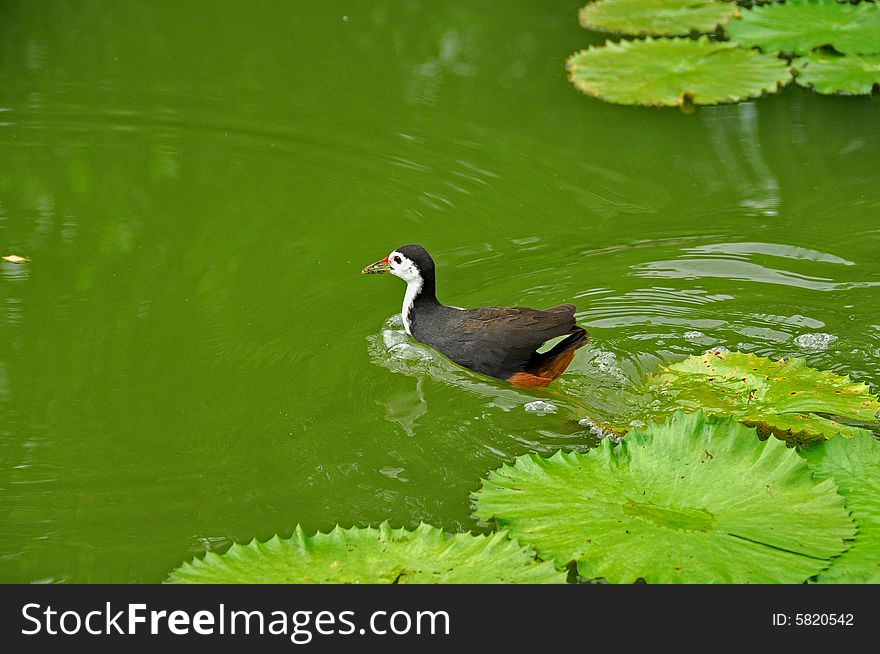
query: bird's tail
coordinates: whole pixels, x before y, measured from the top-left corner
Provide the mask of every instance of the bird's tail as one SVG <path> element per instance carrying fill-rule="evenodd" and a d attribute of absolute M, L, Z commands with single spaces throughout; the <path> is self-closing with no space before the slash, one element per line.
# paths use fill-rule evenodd
<path fill-rule="evenodd" d="M 508 380 L 512 383 L 524 386 L 545 386 L 562 374 L 572 361 L 576 350 L 586 344 L 589 338 L 587 331 L 581 327 L 575 326 L 570 334 L 548 351 L 543 353 L 536 352 L 523 371 L 515 374 Z"/>

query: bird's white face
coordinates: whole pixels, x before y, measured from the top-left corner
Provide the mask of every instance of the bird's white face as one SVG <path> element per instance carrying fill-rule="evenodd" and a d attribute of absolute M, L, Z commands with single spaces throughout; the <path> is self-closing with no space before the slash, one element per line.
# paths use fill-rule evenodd
<path fill-rule="evenodd" d="M 388 257 L 389 272 L 407 282 L 407 287 L 403 302 L 401 314 L 406 332 L 411 335 L 411 320 L 410 315 L 415 299 L 421 291 L 423 286 L 423 279 L 419 270 L 414 262 L 398 251 L 393 251 Z"/>
<path fill-rule="evenodd" d="M 407 285 L 402 308 L 402 316 L 405 328 L 408 333 L 412 334 L 411 313 L 415 302 L 424 287 L 425 281 L 417 264 L 411 259 L 399 251 L 393 251 L 387 257 L 364 268 L 361 274 L 369 274 L 390 273 L 406 281 Z"/>
<path fill-rule="evenodd" d="M 395 251 L 388 255 L 388 264 L 390 273 L 406 281 L 408 285 L 417 284 L 421 287 L 422 277 L 418 268 L 414 262 L 399 252 Z"/>

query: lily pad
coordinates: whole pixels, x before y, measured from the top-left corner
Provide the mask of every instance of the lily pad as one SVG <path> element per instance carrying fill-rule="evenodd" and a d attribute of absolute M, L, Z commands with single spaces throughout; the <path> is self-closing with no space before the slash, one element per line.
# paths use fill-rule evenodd
<path fill-rule="evenodd" d="M 582 26 L 588 29 L 633 35 L 659 35 L 663 36 L 678 35 L 686 36 L 692 32 L 711 32 L 738 14 L 738 8 L 735 2 L 723 2 L 715 0 L 598 0 L 583 7 L 579 13 L 579 20 Z"/>
<path fill-rule="evenodd" d="M 603 46 L 595 46 L 572 55 L 566 64 L 570 80 L 580 91 L 613 103 L 661 106 L 682 106 L 690 103 L 703 105 L 737 101 L 774 91 L 789 81 L 792 76 L 785 62 L 776 57 L 722 43 L 712 43 L 705 36 L 695 40 L 686 38 L 654 39 L 649 37 L 644 40 L 610 42 Z"/>
<path fill-rule="evenodd" d="M 838 434 L 848 438 L 869 432 L 864 427 L 847 425 L 829 415 L 865 424 L 879 424 L 877 418 L 880 402 L 867 385 L 829 371 L 819 371 L 809 367 L 804 359 L 794 358 L 776 361 L 747 353 L 710 351 L 700 356 L 693 356 L 663 368 L 661 372 L 648 380 L 649 394 L 659 402 L 659 413 L 665 413 L 662 408 L 693 410 L 699 408 L 708 413 L 729 415 L 744 423 L 792 442 L 803 443 L 830 438 Z"/>
<path fill-rule="evenodd" d="M 642 578 L 651 583 L 801 583 L 827 566 L 830 559 L 844 551 L 856 531 L 833 480 L 815 481 L 805 461 L 778 439 L 758 440 L 756 432 L 730 419 L 714 421 L 701 413 L 677 413 L 663 424 L 652 424 L 645 432 L 633 431 L 615 448 L 607 438 L 599 447 L 586 453 L 558 453 L 548 460 L 533 454 L 519 457 L 514 464 L 492 472 L 476 494 L 476 516 L 510 529 L 511 534 L 534 545 L 542 559 L 554 558 L 560 566 L 574 560 L 581 576 L 628 584 Z"/>
<path fill-rule="evenodd" d="M 377 528 L 336 528 L 327 534 L 319 533 L 309 538 L 298 525 L 291 539 L 282 539 L 277 536 L 266 542 L 254 541 L 247 545 L 235 544 L 223 555 L 208 553 L 204 558 L 185 563 L 171 573 L 167 581 L 171 583 L 437 583 L 565 583 L 565 575 L 555 570 L 552 564 L 535 561 L 533 550 L 510 539 L 505 531 L 484 536 L 459 533 L 447 538 L 442 530 L 423 523 L 413 531 L 392 528 L 385 522 Z"/>
<path fill-rule="evenodd" d="M 818 479 L 833 478 L 838 486 L 838 491 L 845 499 L 847 508 L 857 523 L 858 533 L 851 548 L 833 560 L 831 566 L 818 575 L 817 581 L 821 583 L 880 583 L 880 442 L 867 434 L 850 440 L 833 439 L 802 451 L 802 455 L 814 470 Z"/>
<path fill-rule="evenodd" d="M 742 12 L 740 20 L 731 21 L 726 28 L 732 40 L 746 47 L 758 47 L 767 52 L 776 52 L 804 54 L 820 46 L 831 46 L 839 52 L 849 54 L 867 54 L 880 53 L 880 6 L 872 2 L 864 2 L 854 5 L 833 0 L 787 0 L 784 4 L 776 3 L 758 6 Z"/>
<path fill-rule="evenodd" d="M 802 86 L 807 86 L 822 94 L 870 94 L 880 83 L 880 54 L 836 56 L 814 53 L 793 62 L 797 74 L 795 80 Z"/>

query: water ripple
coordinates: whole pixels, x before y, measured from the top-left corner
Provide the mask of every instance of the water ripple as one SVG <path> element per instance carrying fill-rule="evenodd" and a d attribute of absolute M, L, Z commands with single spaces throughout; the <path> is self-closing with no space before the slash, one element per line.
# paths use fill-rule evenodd
<path fill-rule="evenodd" d="M 731 295 L 719 294 L 711 294 L 701 289 L 674 289 L 666 287 L 654 287 L 635 290 L 622 295 L 599 297 L 592 300 L 588 308 L 577 313 L 578 319 L 586 322 L 589 326 L 605 328 L 627 325 L 648 324 L 685 325 L 697 328 L 715 328 L 725 325 L 725 321 L 712 318 L 700 318 L 693 315 L 694 310 L 705 305 L 733 299 Z M 589 290 L 575 296 L 582 297 L 592 295 Z"/>
<path fill-rule="evenodd" d="M 780 244 L 753 242 L 743 242 L 739 243 L 721 243 L 697 246 L 684 250 L 696 256 L 706 256 L 719 255 L 723 257 L 748 257 L 755 254 L 762 254 L 786 258 L 838 264 L 849 266 L 855 265 L 855 263 L 828 253 L 810 249 Z"/>
<path fill-rule="evenodd" d="M 685 279 L 719 278 L 736 281 L 746 281 L 796 287 L 819 291 L 837 291 L 880 286 L 880 281 L 836 281 L 829 277 L 766 266 L 748 259 L 756 255 L 765 255 L 788 259 L 849 266 L 855 266 L 852 262 L 834 255 L 804 248 L 765 243 L 721 243 L 684 249 L 681 258 L 640 263 L 632 266 L 636 276 L 648 278 Z"/>

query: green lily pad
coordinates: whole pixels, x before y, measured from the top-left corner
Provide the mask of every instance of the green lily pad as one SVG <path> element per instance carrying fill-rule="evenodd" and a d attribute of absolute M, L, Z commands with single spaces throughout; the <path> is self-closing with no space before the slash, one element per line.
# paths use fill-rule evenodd
<path fill-rule="evenodd" d="M 880 442 L 868 435 L 863 435 L 851 440 L 833 439 L 802 451 L 802 455 L 814 470 L 817 479 L 833 478 L 838 486 L 838 491 L 845 499 L 846 505 L 858 527 L 858 532 L 851 548 L 833 560 L 831 566 L 818 575 L 817 581 L 821 583 L 880 583 Z"/>
<path fill-rule="evenodd" d="M 880 54 L 836 56 L 812 53 L 806 57 L 795 60 L 793 65 L 797 73 L 795 78 L 798 84 L 810 87 L 821 94 L 870 94 L 876 86 L 880 84 Z"/>
<path fill-rule="evenodd" d="M 741 13 L 741 19 L 730 22 L 726 29 L 732 40 L 746 47 L 758 47 L 767 52 L 778 52 L 804 54 L 818 47 L 831 46 L 841 53 L 852 54 L 867 54 L 880 53 L 880 6 L 874 3 L 862 2 L 856 5 L 829 0 L 787 0 L 784 4 L 778 3 L 762 5 Z"/>
<path fill-rule="evenodd" d="M 735 2 L 722 2 L 715 0 L 598 0 L 583 7 L 579 13 L 579 20 L 582 26 L 589 29 L 633 35 L 680 35 L 685 36 L 693 32 L 712 32 L 720 25 L 726 24 L 730 19 L 738 14 L 738 8 Z"/>
<path fill-rule="evenodd" d="M 712 43 L 705 36 L 695 40 L 686 38 L 654 39 L 649 37 L 643 40 L 612 42 L 575 53 L 566 63 L 570 81 L 581 91 L 612 103 L 661 106 L 679 106 L 691 103 L 704 105 L 741 100 L 773 91 L 790 80 L 791 74 L 785 62 L 776 57 L 722 43 Z"/>
<path fill-rule="evenodd" d="M 519 457 L 514 464 L 492 472 L 476 494 L 476 516 L 508 528 L 511 534 L 534 545 L 542 559 L 555 558 L 559 565 L 575 560 L 579 575 L 627 584 L 641 578 L 651 583 L 801 583 L 827 566 L 830 559 L 844 551 L 856 531 L 833 480 L 815 481 L 805 461 L 778 439 L 758 440 L 756 432 L 730 419 L 714 422 L 702 413 L 678 413 L 665 423 L 650 425 L 645 432 L 633 431 L 615 448 L 607 438 L 599 447 L 586 453 L 558 453 L 548 460 L 533 454 Z"/>
<path fill-rule="evenodd" d="M 649 394 L 660 404 L 653 414 L 670 412 L 676 409 L 694 410 L 700 408 L 706 413 L 729 415 L 740 421 L 792 442 L 803 443 L 832 437 L 838 434 L 848 438 L 869 432 L 864 428 L 845 424 L 821 413 L 845 418 L 865 424 L 876 423 L 880 403 L 866 384 L 853 382 L 830 371 L 819 371 L 808 367 L 805 360 L 796 358 L 776 361 L 746 353 L 711 351 L 700 356 L 693 356 L 664 368 L 648 381 Z"/>
<path fill-rule="evenodd" d="M 460 533 L 447 538 L 442 530 L 423 523 L 413 531 L 392 528 L 385 522 L 377 528 L 336 528 L 327 534 L 319 533 L 309 538 L 298 525 L 291 539 L 282 539 L 277 536 L 264 543 L 255 540 L 247 545 L 235 544 L 223 555 L 208 553 L 204 558 L 185 563 L 171 573 L 167 581 L 171 583 L 426 583 L 565 583 L 565 575 L 556 571 L 553 564 L 535 561 L 533 550 L 509 539 L 505 531 L 484 536 Z"/>

